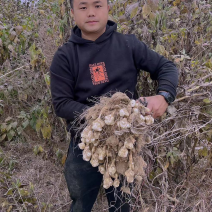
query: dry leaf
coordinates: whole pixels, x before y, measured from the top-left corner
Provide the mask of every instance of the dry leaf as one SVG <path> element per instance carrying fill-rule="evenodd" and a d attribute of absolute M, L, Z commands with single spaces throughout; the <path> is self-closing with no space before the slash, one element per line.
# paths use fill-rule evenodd
<path fill-rule="evenodd" d="M 61 7 L 61 12 L 62 18 L 65 14 L 65 9 L 66 9 L 64 4 L 62 4 Z"/>
<path fill-rule="evenodd" d="M 149 17 L 151 21 L 155 21 L 156 15 L 155 13 L 151 12 L 149 16 Z"/>
<path fill-rule="evenodd" d="M 62 165 L 65 165 L 66 160 L 67 156 L 68 155 L 63 155 L 63 156 L 61 160 Z"/>
<path fill-rule="evenodd" d="M 52 126 L 49 125 L 45 126 L 42 128 L 41 129 L 42 134 L 44 139 L 50 139 L 51 135 L 51 127 Z"/>
<path fill-rule="evenodd" d="M 127 194 L 131 194 L 131 192 L 129 187 L 123 187 L 125 186 L 121 187 L 121 191 L 122 191 Z"/>
<path fill-rule="evenodd" d="M 175 0 L 173 3 L 174 6 L 178 6 L 181 2 L 181 0 Z"/>
<path fill-rule="evenodd" d="M 153 12 L 157 11 L 159 6 L 159 0 L 147 0 L 147 3 L 150 7 L 152 11 Z"/>
<path fill-rule="evenodd" d="M 155 51 L 162 55 L 165 55 L 166 51 L 164 46 L 159 44 L 158 43 L 155 50 L 157 50 Z"/>
<path fill-rule="evenodd" d="M 138 7 L 137 7 L 133 9 L 130 16 L 131 19 L 135 17 L 137 13 L 138 9 Z"/>
<path fill-rule="evenodd" d="M 145 4 L 142 9 L 142 13 L 144 18 L 147 18 L 148 16 L 151 12 L 151 7 L 149 5 Z"/>

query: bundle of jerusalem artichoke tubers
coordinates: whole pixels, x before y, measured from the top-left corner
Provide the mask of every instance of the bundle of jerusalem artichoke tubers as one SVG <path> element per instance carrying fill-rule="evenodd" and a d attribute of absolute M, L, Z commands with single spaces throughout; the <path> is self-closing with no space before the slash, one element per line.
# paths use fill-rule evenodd
<path fill-rule="evenodd" d="M 93 167 L 98 167 L 100 173 L 103 174 L 103 187 L 107 189 L 111 186 L 118 187 L 120 184 L 120 180 L 121 176 L 124 176 L 124 180 L 131 184 L 136 180 L 140 183 L 145 175 L 146 164 L 141 155 L 142 148 L 145 144 L 150 142 L 150 138 L 147 134 L 148 125 L 153 124 L 154 120 L 152 116 L 145 114 L 149 114 L 149 109 L 140 103 L 130 99 L 125 93 L 118 92 L 109 97 L 101 97 L 99 102 L 92 107 L 86 110 L 81 116 L 85 121 L 85 127 L 81 133 L 81 143 L 78 144 L 79 148 L 83 150 L 83 159 L 90 162 Z"/>

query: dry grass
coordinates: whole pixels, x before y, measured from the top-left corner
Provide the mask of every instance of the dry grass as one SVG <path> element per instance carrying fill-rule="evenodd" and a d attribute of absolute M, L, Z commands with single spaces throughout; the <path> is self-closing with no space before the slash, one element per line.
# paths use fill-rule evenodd
<path fill-rule="evenodd" d="M 48 150 L 50 145 L 46 145 L 36 136 L 32 137 L 38 141 L 27 140 L 26 142 L 15 142 L 7 143 L 2 149 L 7 154 L 7 158 L 9 158 L 16 162 L 13 170 L 11 179 L 4 181 L 9 185 L 7 186 L 12 186 L 12 182 L 20 181 L 22 186 L 28 191 L 33 187 L 31 196 L 36 199 L 36 204 L 29 205 L 31 204 L 26 205 L 27 211 L 44 211 L 44 204 L 47 205 L 45 211 L 67 211 L 70 206 L 70 199 L 65 180 L 63 173 L 63 167 L 54 155 Z M 7 199 L 11 204 L 15 204 L 13 209 L 20 209 L 17 211 L 22 211 L 24 206 L 14 202 L 14 200 L 11 196 Z M 33 151 L 34 145 L 42 145 L 44 152 L 36 156 Z M 67 149 L 68 143 L 61 143 L 60 148 L 66 151 Z M 5 197 L 5 190 L 1 189 L 0 195 L 2 198 Z M 6 209 L 2 208 L 1 211 L 6 211 Z"/>
<path fill-rule="evenodd" d="M 167 51 L 161 53 L 168 53 L 169 59 L 175 60 L 180 72 L 180 84 L 178 88 L 178 98 L 163 120 L 159 120 L 152 128 L 152 141 L 150 145 L 146 146 L 144 158 L 147 163 L 146 171 L 148 178 L 143 181 L 142 185 L 132 192 L 131 204 L 132 211 L 141 212 L 191 212 L 212 212 L 212 198 L 211 165 L 212 161 L 211 138 L 212 115 L 211 94 L 212 77 L 211 70 L 211 21 L 209 12 L 211 3 L 197 0 L 198 1 L 180 1 L 180 6 L 174 10 L 168 16 L 169 8 L 173 8 L 172 1 L 159 2 L 164 5 L 158 11 L 159 24 L 155 27 L 149 21 L 141 18 L 139 13 L 139 17 L 134 19 L 126 25 L 119 26 L 120 31 L 124 30 L 123 26 L 127 27 L 127 32 L 136 34 L 139 38 L 155 49 L 157 44 L 161 44 Z M 63 173 L 63 167 L 54 152 L 59 148 L 66 154 L 69 143 L 65 142 L 64 129 L 59 119 L 54 116 L 51 111 L 49 115 L 53 129 L 51 138 L 48 143 L 32 132 L 25 131 L 24 141 L 15 141 L 1 143 L 6 166 L 1 166 L 1 172 L 7 172 L 11 161 L 16 162 L 10 172 L 12 174 L 11 179 L 0 175 L 1 182 L 0 187 L 0 211 L 68 211 L 71 202 L 66 185 Z M 0 103 L 4 103 L 4 114 L 0 117 L 2 122 L 9 116 L 15 119 L 21 110 L 28 112 L 43 99 L 47 97 L 46 104 L 51 105 L 50 95 L 41 73 L 28 68 L 19 71 L 11 71 L 26 64 L 29 68 L 29 51 L 19 59 L 20 64 L 15 60 L 10 63 L 5 63 L 3 69 L 8 71 L 2 81 L 1 92 L 6 91 L 9 85 L 13 85 L 16 90 L 28 95 L 27 99 L 7 96 L 6 101 Z M 47 73 L 53 55 L 57 48 L 58 31 L 51 36 L 47 35 L 48 23 L 46 16 L 39 16 L 39 38 L 35 41 L 37 46 L 41 47 L 46 60 L 46 66 L 45 73 Z M 153 95 L 155 91 L 154 84 L 143 71 L 138 85 L 139 95 Z M 18 202 L 23 196 L 17 193 L 17 189 L 10 195 L 4 195 L 13 186 L 19 179 L 22 187 L 30 192 L 29 198 L 36 200 L 33 204 Z M 93 208 L 93 212 L 108 211 L 106 197 L 102 189 Z M 36 156 L 33 152 L 33 148 L 37 145 L 42 145 L 44 152 Z M 58 13 L 54 21 L 60 20 Z M 194 14 L 197 18 L 190 19 Z M 150 29 L 156 32 L 148 33 Z M 32 13 L 39 13 L 36 9 Z M 186 9 L 190 12 L 183 13 Z M 141 1 L 143 7 L 144 1 Z M 185 36 L 183 29 L 185 27 Z"/>

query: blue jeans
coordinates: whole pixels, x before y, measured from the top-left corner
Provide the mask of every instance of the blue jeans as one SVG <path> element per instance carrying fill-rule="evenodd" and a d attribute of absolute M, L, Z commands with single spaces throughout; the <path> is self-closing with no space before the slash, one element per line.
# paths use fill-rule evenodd
<path fill-rule="evenodd" d="M 97 197 L 101 184 L 103 178 L 102 174 L 98 172 L 98 168 L 91 166 L 90 162 L 87 162 L 82 159 L 82 151 L 77 146 L 78 142 L 74 143 L 72 139 L 69 148 L 67 158 L 65 164 L 65 168 L 64 172 L 70 196 L 73 201 L 71 207 L 70 212 L 90 212 Z M 111 188 L 105 190 L 106 192 L 108 202 L 109 206 L 109 212 L 130 212 L 130 207 L 123 195 L 121 195 L 120 187 L 114 189 L 114 187 L 109 187 Z"/>

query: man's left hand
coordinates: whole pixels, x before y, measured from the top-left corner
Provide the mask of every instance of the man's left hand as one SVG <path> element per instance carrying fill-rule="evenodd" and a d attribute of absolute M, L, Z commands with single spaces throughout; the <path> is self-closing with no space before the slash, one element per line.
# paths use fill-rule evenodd
<path fill-rule="evenodd" d="M 164 97 L 160 95 L 155 95 L 157 96 L 142 97 L 138 98 L 141 99 L 143 102 L 145 97 L 147 104 L 148 102 L 147 107 L 148 108 L 150 109 L 150 113 L 153 117 L 154 118 L 161 117 L 164 113 L 166 110 L 168 106 L 168 104 L 164 98 Z"/>

